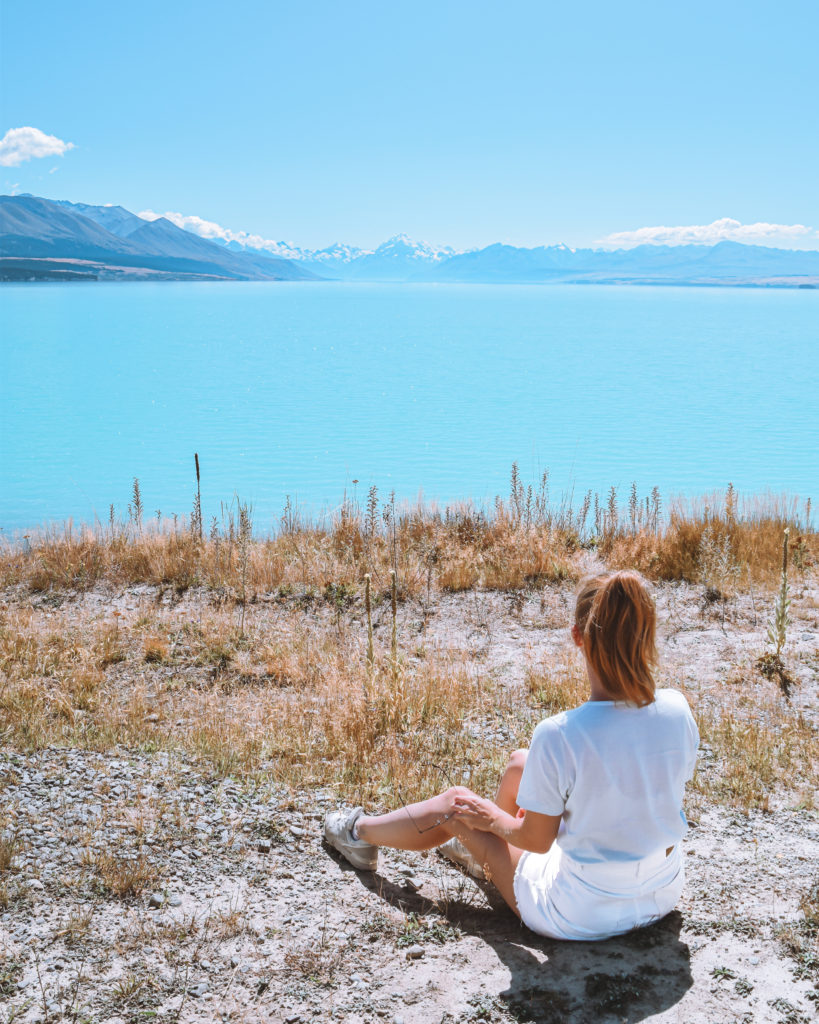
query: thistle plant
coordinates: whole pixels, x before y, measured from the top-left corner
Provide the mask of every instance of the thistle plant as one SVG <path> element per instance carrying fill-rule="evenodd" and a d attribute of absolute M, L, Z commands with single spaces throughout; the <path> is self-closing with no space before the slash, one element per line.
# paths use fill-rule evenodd
<path fill-rule="evenodd" d="M 134 477 L 133 481 L 132 496 L 132 500 L 128 507 L 129 517 L 137 529 L 141 533 L 143 516 L 143 505 L 140 487 L 138 478 Z"/>
<path fill-rule="evenodd" d="M 637 532 L 639 512 L 641 508 L 638 497 L 638 490 L 636 481 L 632 482 L 629 503 L 629 511 L 632 535 L 636 535 Z"/>
<path fill-rule="evenodd" d="M 203 537 L 203 525 L 201 499 L 200 470 L 198 452 L 194 454 L 195 466 L 197 489 L 194 500 L 193 511 L 191 518 L 191 525 L 192 533 L 197 536 L 201 544 Z"/>
<path fill-rule="evenodd" d="M 369 490 L 368 494 L 366 516 L 365 520 L 367 536 L 371 539 L 374 537 L 377 528 L 378 510 L 378 493 L 376 485 L 372 485 Z"/>
<path fill-rule="evenodd" d="M 367 623 L 367 661 L 368 667 L 371 673 L 374 662 L 373 635 L 371 598 L 371 576 L 369 573 L 364 576 L 365 582 L 365 603 Z"/>
<path fill-rule="evenodd" d="M 240 634 L 244 636 L 245 613 L 247 601 L 247 592 L 246 588 L 249 564 L 250 544 L 252 532 L 252 522 L 250 505 L 237 499 L 238 515 L 238 539 L 241 587 L 241 613 Z"/>
<path fill-rule="evenodd" d="M 616 534 L 619 523 L 619 513 L 616 487 L 612 486 L 609 491 L 608 504 L 608 513 L 606 519 L 606 532 L 612 537 Z"/>
<path fill-rule="evenodd" d="M 390 571 L 391 583 L 391 606 L 392 620 L 391 653 L 393 674 L 394 682 L 397 678 L 398 664 L 397 641 L 397 577 L 394 569 Z"/>
<path fill-rule="evenodd" d="M 655 485 L 652 490 L 651 494 L 652 508 L 651 514 L 652 518 L 652 529 L 656 534 L 659 529 L 659 523 L 662 504 L 659 488 Z"/>
<path fill-rule="evenodd" d="M 781 661 L 781 653 L 785 645 L 787 637 L 787 628 L 791 623 L 789 615 L 790 599 L 788 581 L 788 551 L 789 529 L 785 528 L 783 536 L 781 580 L 779 590 L 771 619 L 768 626 L 768 639 L 775 649 L 774 655 L 777 660 Z"/>
<path fill-rule="evenodd" d="M 391 570 L 391 600 L 392 622 L 391 652 L 392 686 L 387 703 L 389 720 L 394 728 L 400 728 L 405 709 L 406 701 L 404 689 L 403 676 L 399 671 L 398 654 L 397 615 L 397 575 L 395 570 Z"/>

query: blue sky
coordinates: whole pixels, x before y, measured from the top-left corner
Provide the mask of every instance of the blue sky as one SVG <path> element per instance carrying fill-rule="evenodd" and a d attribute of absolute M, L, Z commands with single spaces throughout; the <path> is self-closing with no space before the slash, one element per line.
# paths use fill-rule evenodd
<path fill-rule="evenodd" d="M 513 2 L 311 2 L 100 0 L 2 0 L 0 135 L 27 126 L 74 147 L 27 160 L 7 140 L 0 189 L 202 217 L 225 227 L 314 247 L 338 240 L 369 247 L 400 231 L 439 244 L 469 247 L 491 243 L 588 245 L 615 234 L 619 240 L 686 240 L 686 233 L 625 235 L 647 227 L 700 228 L 703 242 L 722 231 L 744 239 L 819 249 L 819 48 L 819 5 L 814 0 L 687 2 Z M 781 224 L 783 231 L 707 226 L 728 217 L 742 225 Z"/>

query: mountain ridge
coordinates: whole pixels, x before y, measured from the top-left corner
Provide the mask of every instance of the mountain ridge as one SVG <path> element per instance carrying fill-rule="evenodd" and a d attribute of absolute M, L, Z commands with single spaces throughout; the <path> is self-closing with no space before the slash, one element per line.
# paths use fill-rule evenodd
<path fill-rule="evenodd" d="M 0 280 L 9 280 L 60 278 L 230 280 L 326 280 L 374 282 L 551 284 L 555 283 L 676 284 L 819 287 L 819 251 L 780 249 L 725 240 L 714 245 L 686 244 L 677 246 L 645 244 L 627 249 L 572 248 L 563 243 L 522 248 L 499 242 L 466 251 L 414 241 L 405 234 L 395 235 L 371 250 L 338 242 L 319 250 L 303 249 L 284 242 L 255 245 L 235 239 L 205 237 L 162 216 L 135 215 L 121 206 L 101 206 L 25 195 L 0 197 Z"/>
<path fill-rule="evenodd" d="M 69 271 L 54 266 L 55 262 L 70 260 L 75 263 L 70 279 L 144 279 L 156 276 L 161 279 L 252 280 L 311 280 L 316 277 L 308 269 L 277 258 L 262 258 L 251 253 L 236 253 L 178 227 L 168 220 L 146 221 L 121 208 L 101 207 L 48 200 L 35 196 L 0 196 L 0 280 L 29 280 Z"/>

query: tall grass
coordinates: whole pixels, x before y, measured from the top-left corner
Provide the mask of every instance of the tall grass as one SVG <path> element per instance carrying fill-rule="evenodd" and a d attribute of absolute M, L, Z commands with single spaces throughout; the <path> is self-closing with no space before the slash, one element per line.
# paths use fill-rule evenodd
<path fill-rule="evenodd" d="M 31 591 L 74 590 L 147 583 L 183 592 L 194 585 L 207 588 L 217 597 L 244 605 L 261 593 L 324 590 L 331 585 L 354 593 L 369 573 L 375 603 L 391 592 L 391 570 L 396 573 L 399 600 L 437 590 L 455 592 L 474 588 L 518 590 L 574 578 L 579 572 L 578 551 L 593 551 L 611 567 L 636 567 L 653 579 L 701 582 L 722 592 L 747 582 L 770 584 L 779 576 L 782 530 L 790 528 L 791 564 L 801 573 L 819 560 L 819 538 L 810 521 L 810 503 L 771 496 L 740 498 L 732 487 L 704 498 L 664 503 L 657 489 L 642 497 L 633 484 L 625 509 L 614 487 L 604 499 L 588 490 L 576 506 L 572 494 L 552 502 L 546 473 L 536 487 L 524 485 L 514 465 L 508 498 L 497 497 L 490 508 L 467 502 L 442 509 L 434 504 L 396 504 L 394 494 L 380 504 L 375 487 L 371 488 L 364 508 L 346 497 L 333 517 L 315 522 L 287 501 L 278 528 L 266 536 L 251 533 L 248 506 L 236 499 L 213 518 L 209 536 L 203 534 L 201 505 L 195 507 L 193 523 L 177 518 L 144 522 L 137 479 L 127 522 L 75 528 L 72 523 L 28 535 L 24 547 L 7 541 L 0 546 L 0 588 L 22 585 Z"/>

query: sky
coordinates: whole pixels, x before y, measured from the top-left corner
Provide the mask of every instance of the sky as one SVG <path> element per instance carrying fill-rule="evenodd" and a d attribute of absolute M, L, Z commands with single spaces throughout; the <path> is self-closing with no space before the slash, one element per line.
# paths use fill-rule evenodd
<path fill-rule="evenodd" d="M 316 248 L 338 241 L 370 248 L 397 233 L 460 249 L 498 242 L 529 246 L 562 242 L 575 246 L 718 240 L 725 237 L 797 248 L 819 248 L 819 4 L 814 0 L 691 0 L 687 3 L 513 0 L 505 4 L 461 0 L 281 2 L 277 0 L 117 0 L 0 0 L 0 190 L 200 218 L 224 230 Z"/>

